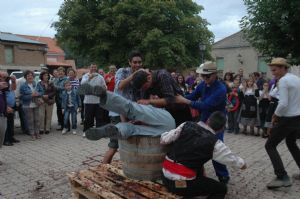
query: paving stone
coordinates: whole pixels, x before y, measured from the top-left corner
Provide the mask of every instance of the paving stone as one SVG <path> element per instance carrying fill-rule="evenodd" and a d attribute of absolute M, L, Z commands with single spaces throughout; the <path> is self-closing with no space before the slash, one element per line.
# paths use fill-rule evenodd
<path fill-rule="evenodd" d="M 79 125 L 78 135 L 67 134 L 63 136 L 60 132 L 54 131 L 47 135 L 42 135 L 42 140 L 31 141 L 29 136 L 18 134 L 19 128 L 16 129 L 16 138 L 22 142 L 8 147 L 4 146 L 0 149 L 1 157 L 4 163 L 0 168 L 0 198 L 7 199 L 51 199 L 55 198 L 64 199 L 68 199 L 73 198 L 72 192 L 66 176 L 67 172 L 80 170 L 89 166 L 85 164 L 85 161 L 92 158 L 98 161 L 102 158 L 107 148 L 108 139 L 104 139 L 97 141 L 89 141 L 81 136 L 82 125 Z M 294 181 L 293 186 L 288 189 L 274 191 L 266 189 L 266 184 L 274 178 L 273 168 L 264 147 L 266 140 L 259 137 L 251 136 L 229 134 L 225 133 L 225 143 L 230 147 L 232 151 L 238 154 L 245 159 L 248 165 L 247 169 L 243 171 L 230 168 L 231 180 L 228 186 L 228 193 L 226 198 L 233 199 L 245 198 L 250 199 L 254 198 L 271 199 L 283 198 L 292 199 L 300 199 L 300 181 Z M 296 164 L 287 149 L 284 141 L 278 148 L 287 171 L 290 175 L 299 171 Z M 216 179 L 215 172 L 210 161 L 205 166 L 207 175 Z M 119 159 L 119 154 L 116 154 L 116 159 Z"/>

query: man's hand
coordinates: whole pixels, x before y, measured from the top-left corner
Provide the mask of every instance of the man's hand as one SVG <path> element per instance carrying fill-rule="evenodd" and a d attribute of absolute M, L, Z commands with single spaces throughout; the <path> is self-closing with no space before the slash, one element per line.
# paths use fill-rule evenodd
<path fill-rule="evenodd" d="M 271 122 L 273 126 L 278 124 L 278 119 L 279 119 L 277 115 L 273 114 Z"/>
<path fill-rule="evenodd" d="M 149 105 L 150 104 L 150 100 L 148 99 L 142 99 L 137 101 L 138 104 Z"/>
<path fill-rule="evenodd" d="M 39 95 L 35 90 L 32 94 L 32 97 L 35 97 L 39 96 Z"/>
<path fill-rule="evenodd" d="M 187 99 L 180 95 L 176 95 L 178 96 L 175 96 L 175 101 L 176 103 L 185 104 L 189 104 L 187 105 L 191 104 L 191 101 Z"/>
<path fill-rule="evenodd" d="M 7 107 L 7 113 L 13 113 L 14 111 L 14 109 L 10 107 Z"/>

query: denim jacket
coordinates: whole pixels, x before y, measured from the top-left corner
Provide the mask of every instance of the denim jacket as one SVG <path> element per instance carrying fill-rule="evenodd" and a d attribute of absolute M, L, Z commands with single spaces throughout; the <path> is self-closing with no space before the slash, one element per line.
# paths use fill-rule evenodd
<path fill-rule="evenodd" d="M 75 110 L 77 110 L 79 106 L 80 108 L 81 102 L 80 97 L 77 93 L 75 89 L 72 89 L 71 94 L 71 99 L 72 103 L 74 106 Z M 68 94 L 66 90 L 65 89 L 62 93 L 62 109 L 66 110 L 66 109 L 68 105 Z"/>
<path fill-rule="evenodd" d="M 20 90 L 20 96 L 21 94 L 20 98 L 22 102 L 23 106 L 29 106 L 33 99 L 32 95 L 32 91 L 27 82 L 25 82 L 25 83 L 21 85 Z M 33 88 L 35 88 L 35 90 L 37 85 L 35 81 L 33 81 L 32 86 L 33 84 Z"/>

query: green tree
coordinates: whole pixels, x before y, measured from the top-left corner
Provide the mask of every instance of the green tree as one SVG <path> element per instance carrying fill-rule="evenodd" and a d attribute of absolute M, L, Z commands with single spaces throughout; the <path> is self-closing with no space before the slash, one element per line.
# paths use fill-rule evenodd
<path fill-rule="evenodd" d="M 198 5 L 191 0 L 170 0 L 166 1 L 154 0 L 145 0 L 141 1 L 135 0 L 65 0 L 58 13 L 60 19 L 53 24 L 57 32 L 56 37 L 63 48 L 67 48 L 73 57 L 80 57 L 90 61 L 94 60 L 100 64 L 104 65 L 112 63 L 123 66 L 127 64 L 127 56 L 130 51 L 134 49 L 139 49 L 144 55 L 144 65 L 151 68 L 164 68 L 189 67 L 199 65 L 200 59 L 200 54 L 198 46 L 200 42 L 208 45 L 206 57 L 210 56 L 208 53 L 213 40 L 213 35 L 207 28 L 208 22 L 198 15 L 204 8 Z"/>
<path fill-rule="evenodd" d="M 299 63 L 300 59 L 300 52 L 299 48 L 300 44 L 300 1 L 296 0 L 243 0 L 247 8 L 247 16 L 243 17 L 241 21 L 241 26 L 249 42 L 256 48 L 265 55 L 271 57 L 281 56 L 290 58 L 291 63 Z"/>

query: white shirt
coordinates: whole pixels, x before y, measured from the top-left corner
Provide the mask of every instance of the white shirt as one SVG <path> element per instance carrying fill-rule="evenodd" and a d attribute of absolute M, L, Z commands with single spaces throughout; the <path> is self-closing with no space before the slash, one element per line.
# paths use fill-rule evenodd
<path fill-rule="evenodd" d="M 300 116 L 300 79 L 299 77 L 295 75 L 290 73 L 286 73 L 279 81 L 278 83 L 279 97 L 279 102 L 275 112 L 276 115 L 282 117 L 280 116 L 287 117 Z"/>
<path fill-rule="evenodd" d="M 99 74 L 95 74 L 96 76 L 90 80 L 89 79 L 89 72 L 82 77 L 81 84 L 88 83 L 92 86 L 96 86 L 97 85 L 102 86 L 106 88 L 106 84 L 104 78 Z M 84 98 L 84 104 L 99 104 L 100 102 L 100 98 L 96 96 L 92 95 L 85 95 Z"/>

